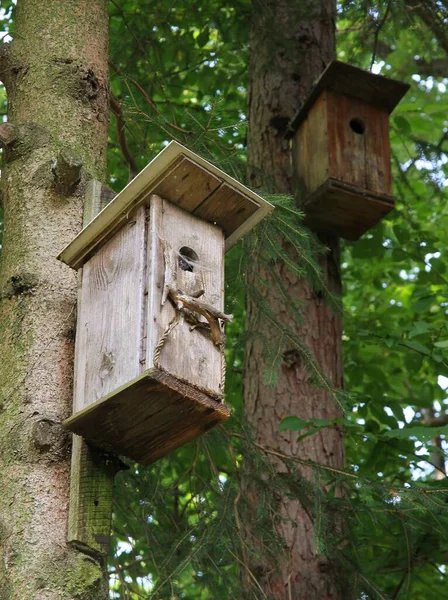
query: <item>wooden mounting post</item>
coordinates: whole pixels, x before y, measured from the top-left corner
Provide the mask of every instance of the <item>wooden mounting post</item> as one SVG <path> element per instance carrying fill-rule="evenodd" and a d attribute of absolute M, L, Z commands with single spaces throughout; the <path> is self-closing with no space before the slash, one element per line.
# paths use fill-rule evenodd
<path fill-rule="evenodd" d="M 87 553 L 105 558 L 109 552 L 114 478 L 117 472 L 124 467 L 123 463 L 116 457 L 90 447 L 78 435 L 73 435 L 70 488 L 70 500 L 68 526 L 68 542 Z M 84 211 L 84 226 L 88 224 L 113 196 L 114 192 L 96 180 L 92 180 L 87 184 Z"/>

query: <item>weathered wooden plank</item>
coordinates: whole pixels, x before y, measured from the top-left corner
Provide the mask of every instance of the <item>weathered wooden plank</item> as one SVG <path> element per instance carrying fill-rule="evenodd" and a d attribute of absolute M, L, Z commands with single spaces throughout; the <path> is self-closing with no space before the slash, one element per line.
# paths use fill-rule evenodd
<path fill-rule="evenodd" d="M 122 225 L 128 218 L 129 214 L 138 206 L 148 204 L 150 195 L 156 193 L 163 195 L 166 185 L 168 194 L 164 196 L 170 199 L 170 183 L 171 175 L 177 168 L 181 160 L 188 159 L 197 172 L 201 169 L 212 176 L 202 181 L 212 181 L 210 189 L 202 187 L 201 203 L 215 188 L 216 181 L 225 182 L 259 205 L 259 209 L 227 237 L 225 247 L 227 251 L 244 235 L 249 231 L 263 218 L 273 210 L 273 206 L 257 194 L 215 166 L 178 143 L 173 141 L 158 155 L 97 215 L 59 255 L 59 259 L 75 269 L 79 269 Z M 194 195 L 197 190 L 191 190 L 191 196 L 185 196 L 185 202 L 187 197 L 192 199 L 192 211 L 197 207 Z M 184 197 L 180 194 L 179 198 L 184 202 Z M 175 203 L 174 195 L 170 200 Z M 187 208 L 187 204 L 183 204 L 183 208 Z"/>
<path fill-rule="evenodd" d="M 366 188 L 374 192 L 392 196 L 392 181 L 390 161 L 389 118 L 387 112 L 366 104 L 365 109 L 366 132 L 365 137 L 366 167 Z"/>
<path fill-rule="evenodd" d="M 351 185 L 361 188 L 366 188 L 366 155 L 365 144 L 366 132 L 358 133 L 353 129 L 352 124 L 366 125 L 365 103 L 356 99 L 331 92 L 327 92 L 328 104 L 328 126 L 330 165 L 329 172 L 330 177 Z"/>
<path fill-rule="evenodd" d="M 220 186 L 222 180 L 195 163 L 188 158 L 184 158 L 175 169 L 171 171 L 170 176 L 163 179 L 152 192 L 166 199 L 187 211 L 192 211 L 210 195 L 215 190 Z"/>
<path fill-rule="evenodd" d="M 287 137 L 293 137 L 296 130 L 304 120 L 320 95 L 325 89 L 380 107 L 391 113 L 410 87 L 407 83 L 387 78 L 339 61 L 332 61 L 321 75 L 313 89 L 292 120 L 288 129 Z"/>
<path fill-rule="evenodd" d="M 76 385 L 76 392 L 74 400 L 74 413 L 138 375 L 141 371 L 140 360 L 140 342 L 142 334 L 145 254 L 145 208 L 140 206 L 133 218 L 84 265 L 77 329 L 77 362 L 75 375 Z"/>
<path fill-rule="evenodd" d="M 89 447 L 81 437 L 74 434 L 72 444 L 72 452 L 70 482 L 70 493 L 67 540 L 71 544 L 88 553 L 93 553 L 105 557 L 109 552 L 113 496 L 114 476 L 121 467 L 119 461 L 111 456 L 105 458 L 104 453 Z M 84 207 L 84 226 L 102 209 L 102 203 L 107 194 L 103 190 L 104 186 L 99 186 L 95 179 L 87 189 Z M 74 381 L 74 405 L 77 397 L 77 379 L 76 374 L 84 360 L 81 353 L 82 349 L 76 342 L 75 346 Z M 78 309 L 80 308 L 82 269 L 78 275 L 79 286 L 78 295 Z M 78 327 L 77 338 L 80 336 Z"/>
<path fill-rule="evenodd" d="M 307 119 L 303 122 L 296 134 L 293 146 L 293 160 L 295 176 L 297 180 L 299 199 L 303 200 L 307 195 L 314 192 L 325 182 L 329 175 L 329 152 L 327 95 L 324 91 L 318 99 L 316 103 L 311 109 Z"/>
<path fill-rule="evenodd" d="M 88 447 L 81 437 L 74 434 L 72 448 L 69 516 L 68 523 L 68 542 L 89 553 L 93 552 L 102 555 L 107 555 L 109 551 L 111 518 L 113 495 L 113 479 L 115 475 L 122 467 L 119 460 L 111 456 L 106 457 L 105 454 Z"/>
<path fill-rule="evenodd" d="M 177 324 L 172 323 L 177 313 L 171 301 L 167 299 L 163 304 L 165 287 L 168 283 L 172 288 L 190 296 L 202 291 L 201 300 L 223 311 L 224 283 L 223 279 L 224 235 L 220 229 L 189 214 L 168 202 L 152 197 L 150 219 L 150 237 L 148 242 L 150 281 L 148 292 L 148 322 L 151 326 L 147 336 L 146 369 L 157 365 L 181 380 L 205 390 L 212 395 L 222 395 L 222 361 L 221 350 L 212 340 L 206 328 L 200 325 L 193 329 L 193 324 L 180 315 Z M 197 258 L 190 264 L 191 270 L 182 269 L 182 249 L 188 249 Z M 155 361 L 155 353 L 162 338 L 166 333 L 171 323 L 174 325 L 159 353 L 159 358 Z"/>
<path fill-rule="evenodd" d="M 86 186 L 85 197 L 85 208 L 83 221 L 83 225 L 85 228 L 95 216 L 117 195 L 112 189 L 104 185 L 99 181 L 94 179 L 90 179 Z"/>
<path fill-rule="evenodd" d="M 371 192 L 332 180 L 328 180 L 321 188 L 308 198 L 305 208 L 306 217 L 305 224 L 315 231 L 334 234 L 349 240 L 357 240 L 365 232 L 376 224 L 394 208 L 394 202 L 392 197 Z"/>
<path fill-rule="evenodd" d="M 219 223 L 220 228 L 222 228 L 226 236 L 230 235 L 233 231 L 239 227 L 251 216 L 259 209 L 259 205 L 249 198 L 243 195 L 228 184 L 224 183 L 217 189 L 201 204 L 196 208 L 193 214 L 197 217 L 214 224 Z"/>
<path fill-rule="evenodd" d="M 142 375 L 74 415 L 64 423 L 72 431 L 80 433 L 92 443 L 106 449 L 112 449 L 144 464 L 150 464 L 187 442 L 195 439 L 210 428 L 226 419 L 230 416 L 229 408 L 193 387 L 158 369 L 150 369 Z"/>

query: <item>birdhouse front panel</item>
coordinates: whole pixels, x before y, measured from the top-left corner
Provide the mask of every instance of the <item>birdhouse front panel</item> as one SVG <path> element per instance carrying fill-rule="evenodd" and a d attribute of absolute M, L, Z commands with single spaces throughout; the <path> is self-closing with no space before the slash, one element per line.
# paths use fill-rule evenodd
<path fill-rule="evenodd" d="M 223 345 L 224 335 L 217 317 L 209 322 L 204 314 L 208 305 L 219 313 L 223 313 L 224 291 L 224 235 L 221 229 L 190 214 L 153 194 L 151 198 L 150 213 L 148 295 L 148 317 L 146 321 L 150 327 L 146 334 L 146 368 L 159 368 L 213 396 L 223 397 Z"/>
<path fill-rule="evenodd" d="M 392 196 L 388 115 L 386 111 L 357 98 L 351 98 L 332 91 L 323 92 L 327 99 L 328 115 L 328 133 L 329 177 L 346 184 L 352 186 L 375 193 Z"/>
<path fill-rule="evenodd" d="M 93 257 L 85 263 L 82 271 L 79 295 L 75 358 L 74 412 L 77 412 L 137 377 L 142 372 L 141 354 L 146 260 L 145 249 L 146 209 L 141 206 L 116 235 L 105 243 Z"/>

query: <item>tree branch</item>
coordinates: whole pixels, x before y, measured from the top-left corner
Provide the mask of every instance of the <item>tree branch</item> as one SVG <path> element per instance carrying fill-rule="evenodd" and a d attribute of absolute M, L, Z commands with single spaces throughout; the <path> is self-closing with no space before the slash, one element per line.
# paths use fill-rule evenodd
<path fill-rule="evenodd" d="M 437 40 L 442 48 L 448 53 L 448 30 L 445 22 L 441 15 L 441 5 L 433 0 L 407 0 L 408 5 L 425 24 Z"/>
<path fill-rule="evenodd" d="M 12 124 L 7 122 L 0 124 L 0 144 L 6 147 L 12 143 L 17 140 L 17 128 Z"/>
<path fill-rule="evenodd" d="M 129 167 L 130 179 L 134 178 L 139 173 L 139 169 L 136 160 L 130 151 L 127 142 L 125 129 L 126 125 L 123 113 L 118 99 L 112 94 L 110 96 L 110 101 L 111 109 L 115 116 L 116 120 L 118 138 L 121 150 L 128 166 Z"/>
<path fill-rule="evenodd" d="M 53 167 L 53 171 L 55 178 L 55 186 L 59 193 L 66 196 L 70 195 L 72 193 L 79 182 L 81 177 L 82 160 L 78 153 L 68 148 L 63 148 L 59 154 Z"/>
<path fill-rule="evenodd" d="M 0 79 L 6 87 L 6 82 L 7 76 L 10 70 L 10 44 L 4 42 L 0 44 Z"/>
<path fill-rule="evenodd" d="M 391 0 L 388 0 L 387 4 L 386 9 L 383 16 L 380 21 L 376 25 L 374 35 L 374 43 L 371 61 L 370 69 L 371 71 L 375 62 L 377 53 L 378 41 L 379 35 L 388 17 L 390 11 L 391 5 Z"/>
<path fill-rule="evenodd" d="M 161 116 L 163 119 L 165 125 L 173 130 L 186 135 L 191 135 L 195 132 L 180 127 L 170 122 L 164 117 L 160 113 L 156 105 L 141 85 L 134 79 L 130 77 L 126 77 L 140 92 L 145 102 L 157 116 Z M 109 61 L 109 64 L 114 70 L 118 75 L 124 78 L 119 68 L 111 61 Z"/>

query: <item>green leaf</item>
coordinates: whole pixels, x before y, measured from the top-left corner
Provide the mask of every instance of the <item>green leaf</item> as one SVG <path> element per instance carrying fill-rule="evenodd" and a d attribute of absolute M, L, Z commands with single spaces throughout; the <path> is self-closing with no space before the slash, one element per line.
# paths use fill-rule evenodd
<path fill-rule="evenodd" d="M 394 118 L 394 122 L 397 127 L 401 133 L 407 136 L 408 135 L 412 132 L 412 128 L 408 120 L 402 115 L 398 115 Z"/>
<path fill-rule="evenodd" d="M 429 356 L 431 355 L 431 350 L 429 349 L 425 346 L 417 342 L 413 342 L 405 340 L 401 341 L 401 345 L 405 346 L 422 354 Z"/>
<path fill-rule="evenodd" d="M 448 425 L 440 427 L 429 427 L 418 425 L 419 426 L 405 427 L 388 431 L 382 433 L 382 437 L 387 439 L 400 438 L 417 437 L 421 441 L 428 441 L 432 439 L 437 435 L 448 435 Z"/>
<path fill-rule="evenodd" d="M 420 406 L 428 408 L 432 407 L 434 396 L 432 383 L 431 385 L 429 382 L 424 382 L 420 389 L 419 396 L 419 402 Z"/>
<path fill-rule="evenodd" d="M 448 348 L 448 340 L 443 340 L 434 343 L 434 346 L 438 348 Z"/>
<path fill-rule="evenodd" d="M 309 426 L 309 422 L 299 418 L 295 416 L 290 416 L 283 418 L 278 427 L 278 432 L 281 432 L 285 430 L 298 431 L 308 426 Z"/>
<path fill-rule="evenodd" d="M 429 323 L 425 321 L 417 321 L 409 331 L 409 339 L 426 333 L 430 331 L 431 327 Z"/>
<path fill-rule="evenodd" d="M 210 31 L 208 27 L 205 27 L 201 33 L 200 33 L 196 39 L 198 46 L 202 48 L 202 47 L 206 45 L 209 40 L 210 36 Z"/>

